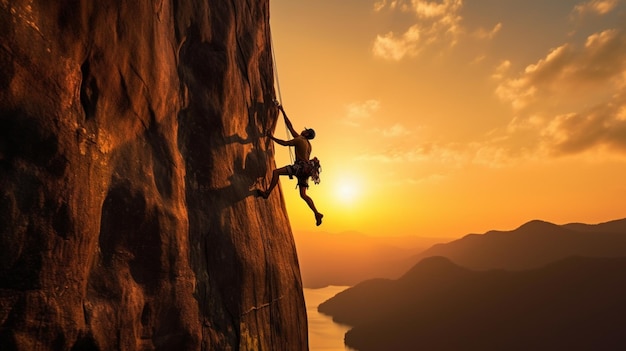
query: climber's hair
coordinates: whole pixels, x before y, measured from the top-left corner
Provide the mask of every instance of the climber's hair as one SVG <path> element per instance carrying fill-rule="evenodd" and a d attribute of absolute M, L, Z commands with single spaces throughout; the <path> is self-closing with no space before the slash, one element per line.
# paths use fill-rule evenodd
<path fill-rule="evenodd" d="M 315 131 L 314 130 L 309 128 L 305 128 L 306 133 L 307 132 L 305 137 L 308 139 L 314 139 L 316 135 Z"/>

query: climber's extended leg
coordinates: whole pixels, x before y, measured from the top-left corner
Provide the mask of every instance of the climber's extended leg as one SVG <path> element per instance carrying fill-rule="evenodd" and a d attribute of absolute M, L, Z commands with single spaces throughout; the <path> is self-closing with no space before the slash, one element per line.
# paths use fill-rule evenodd
<path fill-rule="evenodd" d="M 299 186 L 301 198 L 305 201 L 314 213 L 315 214 L 316 224 L 317 226 L 321 225 L 323 216 L 323 214 L 319 213 L 316 208 L 313 201 L 306 193 L 307 186 Z"/>

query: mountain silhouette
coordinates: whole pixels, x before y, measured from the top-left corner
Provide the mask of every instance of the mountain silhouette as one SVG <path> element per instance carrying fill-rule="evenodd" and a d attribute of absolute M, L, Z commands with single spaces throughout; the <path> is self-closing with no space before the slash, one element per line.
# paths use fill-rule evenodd
<path fill-rule="evenodd" d="M 615 350 L 626 348 L 626 335 L 623 330 L 626 313 L 626 258 L 604 258 L 570 257 L 540 268 L 522 271 L 491 270 L 475 271 L 463 268 L 442 257 L 431 257 L 420 262 L 398 280 L 377 279 L 364 282 L 342 292 L 319 306 L 319 311 L 332 316 L 335 321 L 354 326 L 345 336 L 346 345 L 361 351 L 380 350 Z M 533 223 L 528 228 L 545 224 Z"/>
<path fill-rule="evenodd" d="M 535 220 L 529 222 L 512 231 L 490 231 L 483 234 L 470 234 L 460 239 L 441 244 L 437 244 L 414 257 L 412 262 L 418 262 L 427 257 L 434 256 L 443 256 L 464 267 L 475 269 L 499 269 L 520 270 L 539 267 L 554 261 L 573 256 L 598 257 L 621 257 L 626 256 L 626 219 L 612 221 L 593 225 L 577 223 L 558 225 L 543 221 Z"/>

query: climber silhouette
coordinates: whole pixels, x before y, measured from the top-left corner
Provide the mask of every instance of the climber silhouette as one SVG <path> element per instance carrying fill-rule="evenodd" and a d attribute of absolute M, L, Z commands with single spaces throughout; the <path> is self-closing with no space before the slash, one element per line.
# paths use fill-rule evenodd
<path fill-rule="evenodd" d="M 278 105 L 279 110 L 281 111 L 284 117 L 285 124 L 294 138 L 286 141 L 276 138 L 269 131 L 267 135 L 270 139 L 283 146 L 293 146 L 295 150 L 295 161 L 293 165 L 289 165 L 279 168 L 273 170 L 272 178 L 269 186 L 266 191 L 257 190 L 258 196 L 267 199 L 274 188 L 276 186 L 281 175 L 288 175 L 291 179 L 294 175 L 297 179 L 301 198 L 305 201 L 314 213 L 317 227 L 322 223 L 323 214 L 317 211 L 313 201 L 307 194 L 308 182 L 309 177 L 313 176 L 316 183 L 318 182 L 319 162 L 316 158 L 309 160 L 312 148 L 310 140 L 315 138 L 315 130 L 305 128 L 301 133 L 297 133 L 285 112 L 282 105 Z"/>

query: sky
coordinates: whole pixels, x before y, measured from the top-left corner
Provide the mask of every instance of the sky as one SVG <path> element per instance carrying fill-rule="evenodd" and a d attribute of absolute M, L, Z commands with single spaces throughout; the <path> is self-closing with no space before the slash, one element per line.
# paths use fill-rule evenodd
<path fill-rule="evenodd" d="M 314 216 L 295 189 L 295 180 L 280 179 L 293 231 L 357 232 L 385 236 L 410 235 L 449 238 L 496 229 L 509 230 L 536 218 L 558 224 L 574 222 L 597 223 L 626 217 L 626 0 L 435 0 L 320 0 L 314 1 L 272 0 L 270 20 L 277 73 L 277 94 L 296 129 L 313 128 L 317 131 L 312 154 L 322 161 L 321 183 L 308 189 L 319 211 L 325 215 L 323 225 L 315 227 Z M 290 162 L 288 149 L 276 144 L 277 167 Z M 286 128 L 279 123 L 274 136 L 287 140 Z"/>

